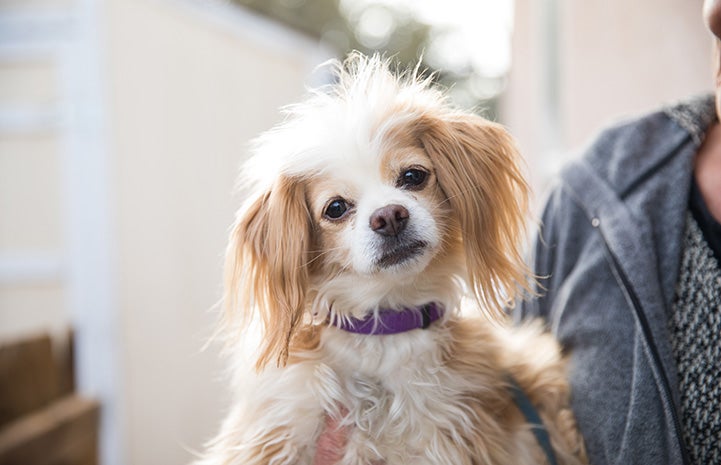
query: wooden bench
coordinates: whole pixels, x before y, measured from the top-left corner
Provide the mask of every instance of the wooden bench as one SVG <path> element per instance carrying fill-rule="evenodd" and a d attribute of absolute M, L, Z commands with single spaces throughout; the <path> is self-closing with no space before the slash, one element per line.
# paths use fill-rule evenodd
<path fill-rule="evenodd" d="M 71 334 L 64 342 L 54 344 L 49 335 L 42 334 L 15 341 L 0 342 L 0 465 L 98 465 L 98 431 L 100 407 L 97 401 L 85 398 L 74 393 L 73 347 Z"/>

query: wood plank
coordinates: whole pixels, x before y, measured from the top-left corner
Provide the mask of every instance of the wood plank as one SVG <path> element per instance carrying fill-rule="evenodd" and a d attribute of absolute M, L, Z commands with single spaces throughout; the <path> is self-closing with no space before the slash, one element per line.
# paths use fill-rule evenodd
<path fill-rule="evenodd" d="M 79 396 L 73 395 L 62 398 L 44 409 L 13 422 L 0 431 L 0 465 L 98 465 L 98 441 L 99 403 Z"/>
<path fill-rule="evenodd" d="M 52 351 L 52 342 L 48 334 L 40 334 L 17 341 L 0 343 L 0 428 L 18 418 L 35 410 L 45 407 L 58 397 L 58 371 L 57 364 Z"/>
<path fill-rule="evenodd" d="M 57 369 L 58 398 L 72 394 L 75 390 L 75 375 L 74 362 L 75 354 L 74 333 L 73 329 L 69 329 L 64 337 L 59 337 L 54 340 L 54 350 Z"/>

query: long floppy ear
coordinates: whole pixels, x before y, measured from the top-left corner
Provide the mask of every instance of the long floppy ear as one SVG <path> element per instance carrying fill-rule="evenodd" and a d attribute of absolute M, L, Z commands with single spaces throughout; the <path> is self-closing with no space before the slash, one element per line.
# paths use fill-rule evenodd
<path fill-rule="evenodd" d="M 418 137 L 433 162 L 438 180 L 458 221 L 469 274 L 469 284 L 478 300 L 486 311 L 495 316 L 511 303 L 521 289 L 528 290 L 530 273 L 523 260 L 520 249 L 527 212 L 528 186 L 519 168 L 520 156 L 511 137 L 501 126 L 474 115 L 456 114 L 437 116 L 430 114 L 423 117 L 418 124 Z"/>
<path fill-rule="evenodd" d="M 305 198 L 305 190 L 302 181 L 279 176 L 270 190 L 248 201 L 240 211 L 230 236 L 225 265 L 224 325 L 227 331 L 238 332 L 249 324 L 255 311 L 259 316 L 262 329 L 260 350 L 255 369 L 262 370 L 273 358 L 279 366 L 286 364 L 290 342 L 303 319 L 308 281 L 307 257 L 311 232 L 310 216 Z"/>

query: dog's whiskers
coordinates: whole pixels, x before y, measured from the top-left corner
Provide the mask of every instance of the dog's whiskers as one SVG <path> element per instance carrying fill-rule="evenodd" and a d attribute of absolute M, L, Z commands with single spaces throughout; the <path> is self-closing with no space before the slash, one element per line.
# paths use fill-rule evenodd
<path fill-rule="evenodd" d="M 324 256 L 336 251 L 345 249 L 343 247 L 337 247 L 331 248 L 324 250 L 312 250 L 308 252 L 311 254 L 315 254 L 315 256 L 304 264 L 304 267 L 307 267 Z"/>

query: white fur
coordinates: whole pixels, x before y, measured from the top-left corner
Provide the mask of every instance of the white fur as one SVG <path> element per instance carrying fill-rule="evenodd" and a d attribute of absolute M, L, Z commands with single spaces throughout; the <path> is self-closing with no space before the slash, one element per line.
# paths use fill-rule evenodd
<path fill-rule="evenodd" d="M 293 436 L 286 438 L 293 448 L 280 464 L 310 463 L 325 412 L 335 413 L 342 404 L 348 411 L 345 422 L 353 426 L 347 453 L 342 464 L 365 464 L 384 459 L 386 464 L 464 463 L 461 453 L 453 443 L 444 444 L 444 439 L 436 434 L 440 427 L 453 427 L 450 420 L 467 417 L 466 427 L 472 428 L 471 412 L 466 411 L 457 394 L 470 388 L 463 385 L 463 381 L 438 368 L 437 330 L 368 340 L 363 336 L 350 336 L 334 329 L 324 339 L 324 350 L 305 363 L 263 373 L 245 401 L 248 405 L 247 418 L 261 418 L 248 431 L 285 424 L 293 426 Z M 264 399 L 284 400 L 273 403 L 274 409 L 261 408 L 256 411 L 250 409 L 264 405 Z M 248 460 L 240 456 L 235 463 L 249 464 Z M 258 394 L 263 399 L 253 399 Z"/>

